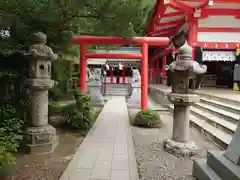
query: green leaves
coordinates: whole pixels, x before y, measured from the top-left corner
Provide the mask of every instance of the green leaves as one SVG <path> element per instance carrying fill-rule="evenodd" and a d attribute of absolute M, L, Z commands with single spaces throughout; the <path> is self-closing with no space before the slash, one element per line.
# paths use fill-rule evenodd
<path fill-rule="evenodd" d="M 15 109 L 10 105 L 8 104 L 6 104 L 0 107 L 0 147 L 4 147 L 8 152 L 17 152 L 20 143 L 23 138 L 22 133 L 23 135 L 23 132 L 24 122 L 19 118 L 17 113 Z"/>
<path fill-rule="evenodd" d="M 126 37 L 130 37 L 136 35 L 141 35 L 143 31 L 145 23 L 143 21 L 152 7 L 152 1 L 142 0 L 65 0 L 2 0 L 0 3 L 1 10 L 0 17 L 0 29 L 10 28 L 12 40 L 8 41 L 9 46 L 0 42 L 0 54 L 2 50 L 7 51 L 6 49 L 19 51 L 27 48 L 31 40 L 30 34 L 34 32 L 42 31 L 48 35 L 49 44 L 58 51 L 62 51 L 63 48 L 69 48 L 64 46 L 67 40 L 64 36 L 62 32 L 73 32 L 74 34 L 87 35 L 113 35 Z"/>
<path fill-rule="evenodd" d="M 67 119 L 67 123 L 71 128 L 83 130 L 88 130 L 92 125 L 95 119 L 94 120 L 95 116 L 94 108 L 92 107 L 90 95 L 84 94 L 76 90 L 75 95 L 76 104 L 72 104 L 67 106 L 63 108 L 62 113 L 64 118 L 65 117 Z"/>
<path fill-rule="evenodd" d="M 151 128 L 161 127 L 162 123 L 162 122 L 158 113 L 155 111 L 148 109 L 146 110 L 142 110 L 138 112 L 136 116 L 134 121 L 134 125 L 142 127 L 146 127 Z"/>
<path fill-rule="evenodd" d="M 7 166 L 9 165 L 13 165 L 11 164 L 15 163 L 15 158 L 11 153 L 7 152 L 6 148 L 0 146 L 0 177 L 3 177 L 9 175 L 9 171 L 8 173 L 9 170 Z"/>

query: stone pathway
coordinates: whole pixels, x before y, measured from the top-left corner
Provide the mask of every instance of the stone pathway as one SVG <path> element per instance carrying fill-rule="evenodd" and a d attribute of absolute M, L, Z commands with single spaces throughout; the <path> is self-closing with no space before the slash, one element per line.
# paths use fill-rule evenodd
<path fill-rule="evenodd" d="M 60 179 L 61 180 L 137 180 L 139 179 L 136 165 L 136 161 L 134 151 L 131 130 L 129 123 L 128 111 L 124 97 L 114 97 L 109 100 L 104 107 L 92 129 L 90 130 L 85 139 L 79 148 Z"/>

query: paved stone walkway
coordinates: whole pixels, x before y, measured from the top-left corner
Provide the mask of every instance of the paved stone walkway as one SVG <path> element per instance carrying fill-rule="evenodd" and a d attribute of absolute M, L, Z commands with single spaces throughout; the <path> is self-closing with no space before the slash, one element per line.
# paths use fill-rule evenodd
<path fill-rule="evenodd" d="M 82 144 L 80 146 L 77 152 L 69 164 L 67 168 L 60 179 L 61 180 L 139 180 L 137 169 L 135 156 L 132 139 L 131 130 L 129 123 L 128 111 L 124 97 L 114 97 L 107 102 L 95 123 L 93 127 L 89 132 Z"/>

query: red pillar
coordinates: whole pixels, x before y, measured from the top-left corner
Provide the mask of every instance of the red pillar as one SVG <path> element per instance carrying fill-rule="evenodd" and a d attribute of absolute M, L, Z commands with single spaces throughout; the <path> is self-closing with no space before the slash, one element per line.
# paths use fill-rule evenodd
<path fill-rule="evenodd" d="M 123 70 L 122 74 L 123 78 L 122 76 L 123 80 L 122 83 L 125 84 L 126 82 L 126 70 L 125 66 L 123 66 Z"/>
<path fill-rule="evenodd" d="M 113 70 L 111 66 L 110 68 L 110 84 L 114 83 L 113 82 Z"/>
<path fill-rule="evenodd" d="M 158 57 L 156 60 L 156 71 L 155 80 L 157 85 L 158 83 L 160 71 L 160 66 L 159 68 L 160 63 L 160 59 Z"/>
<path fill-rule="evenodd" d="M 166 75 L 165 68 L 164 68 L 166 64 L 166 56 L 163 56 L 162 59 L 162 70 L 161 74 L 162 78 L 162 84 L 164 84 L 165 86 L 166 82 Z"/>
<path fill-rule="evenodd" d="M 87 91 L 86 82 L 87 66 L 87 60 L 86 56 L 87 50 L 87 44 L 85 43 L 81 43 L 80 46 L 80 89 L 82 92 L 86 92 Z"/>
<path fill-rule="evenodd" d="M 141 109 L 147 109 L 148 107 L 148 46 L 145 42 L 142 46 L 142 53 L 143 59 L 141 61 Z"/>
<path fill-rule="evenodd" d="M 188 39 L 188 43 L 192 48 L 192 52 L 193 60 L 195 60 L 195 48 L 194 43 L 196 43 L 197 39 L 197 34 L 198 20 L 196 18 L 192 17 L 190 18 L 189 27 L 189 32 Z"/>

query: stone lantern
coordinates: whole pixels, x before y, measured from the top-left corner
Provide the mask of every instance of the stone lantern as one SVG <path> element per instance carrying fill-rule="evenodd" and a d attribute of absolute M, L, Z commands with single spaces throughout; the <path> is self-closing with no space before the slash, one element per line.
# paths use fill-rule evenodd
<path fill-rule="evenodd" d="M 141 77 L 140 73 L 138 69 L 134 69 L 133 72 L 133 78 L 132 76 L 133 82 L 131 84 L 131 95 L 129 99 L 127 101 L 128 108 L 140 108 L 141 106 Z"/>
<path fill-rule="evenodd" d="M 186 43 L 181 47 L 179 49 L 179 53 L 176 61 L 172 62 L 170 65 L 169 70 L 171 74 L 172 80 L 172 92 L 168 96 L 169 100 L 174 104 L 173 123 L 173 128 L 172 139 L 165 141 L 164 146 L 167 151 L 171 153 L 175 153 L 183 155 L 191 155 L 197 148 L 194 142 L 190 141 L 189 134 L 189 128 L 190 106 L 200 100 L 200 96 L 194 93 L 195 89 L 195 80 L 198 75 L 204 74 L 207 70 L 207 66 L 201 65 L 197 62 L 192 59 L 192 48 Z M 190 80 L 194 82 L 191 88 L 189 88 Z"/>
<path fill-rule="evenodd" d="M 94 71 L 93 76 L 92 74 L 89 78 L 89 82 L 87 83 L 89 94 L 90 92 L 90 96 L 94 105 L 96 105 L 100 106 L 104 105 L 104 99 L 102 95 L 102 91 L 101 74 L 101 69 L 97 68 Z"/>
<path fill-rule="evenodd" d="M 36 41 L 34 45 L 30 46 L 28 53 L 24 55 L 29 59 L 30 63 L 29 75 L 29 79 L 27 79 L 27 84 L 31 90 L 32 94 L 31 112 L 31 116 L 30 127 L 27 128 L 25 135 L 25 147 L 28 152 L 32 154 L 40 154 L 51 153 L 54 149 L 58 143 L 58 139 L 56 135 L 56 131 L 55 128 L 48 124 L 48 90 L 54 86 L 54 82 L 51 78 L 51 65 L 52 61 L 56 60 L 57 56 L 50 47 L 46 45 L 47 41 L 47 36 L 44 34 L 39 32 L 34 34 L 35 41 Z"/>

